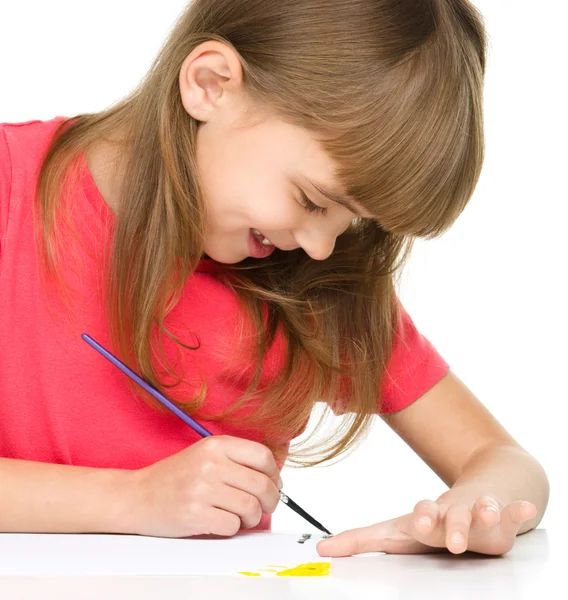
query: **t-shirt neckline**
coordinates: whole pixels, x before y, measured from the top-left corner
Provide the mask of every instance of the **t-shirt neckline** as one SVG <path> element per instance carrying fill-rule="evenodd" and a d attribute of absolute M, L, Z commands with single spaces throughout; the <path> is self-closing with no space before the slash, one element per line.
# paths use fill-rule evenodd
<path fill-rule="evenodd" d="M 115 214 L 107 203 L 95 182 L 87 161 L 84 151 L 81 151 L 80 157 L 84 168 L 83 175 L 81 182 L 83 193 L 87 200 L 94 210 L 96 214 L 100 216 L 103 224 L 109 224 L 114 222 Z M 206 258 L 201 258 L 196 269 L 200 271 L 205 270 L 214 270 L 221 265 L 212 259 L 208 257 Z"/>

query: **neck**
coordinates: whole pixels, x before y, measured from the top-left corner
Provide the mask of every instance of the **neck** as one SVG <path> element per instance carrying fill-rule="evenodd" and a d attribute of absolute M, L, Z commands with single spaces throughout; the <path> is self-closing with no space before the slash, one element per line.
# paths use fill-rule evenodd
<path fill-rule="evenodd" d="M 117 168 L 118 162 L 118 151 L 120 147 L 108 140 L 102 140 L 94 147 L 85 152 L 86 161 L 94 181 L 100 193 L 111 210 L 116 213 L 120 202 L 120 190 L 119 173 Z"/>

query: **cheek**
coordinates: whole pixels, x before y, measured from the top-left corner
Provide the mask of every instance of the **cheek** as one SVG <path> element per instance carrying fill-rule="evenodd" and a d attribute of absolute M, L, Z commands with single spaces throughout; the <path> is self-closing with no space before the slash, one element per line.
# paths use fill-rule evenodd
<path fill-rule="evenodd" d="M 254 222 L 257 223 L 256 227 L 260 229 L 275 230 L 293 228 L 297 223 L 299 219 L 298 211 L 295 208 L 293 198 L 280 194 L 272 194 L 271 196 L 259 198 L 250 209 L 251 218 L 254 215 Z"/>
<path fill-rule="evenodd" d="M 205 189 L 205 199 L 208 215 L 208 228 L 226 232 L 247 230 L 252 227 L 269 230 L 292 229 L 302 217 L 302 209 L 295 200 L 292 190 L 286 188 L 282 183 L 258 174 L 256 170 L 250 171 L 235 171 L 232 167 L 223 170 L 223 177 L 219 176 L 218 170 L 210 171 L 205 170 L 202 176 Z"/>
<path fill-rule="evenodd" d="M 273 230 L 291 228 L 302 216 L 302 208 L 295 199 L 293 189 L 279 178 L 275 177 L 256 181 L 251 185 L 250 181 L 246 188 L 247 192 L 243 198 L 243 202 L 247 207 L 247 211 L 259 229 L 263 228 Z"/>

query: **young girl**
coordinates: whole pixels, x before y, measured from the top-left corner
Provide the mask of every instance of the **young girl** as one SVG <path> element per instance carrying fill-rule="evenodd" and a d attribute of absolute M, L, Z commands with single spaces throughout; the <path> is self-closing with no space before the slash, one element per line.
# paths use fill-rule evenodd
<path fill-rule="evenodd" d="M 319 542 L 321 556 L 343 556 L 364 552 L 418 553 L 444 550 L 502 555 L 513 547 L 516 537 L 539 524 L 548 501 L 548 481 L 542 466 L 503 429 L 416 328 L 395 294 L 395 283 L 416 237 L 433 238 L 448 230 L 462 212 L 474 190 L 483 164 L 482 94 L 487 42 L 481 17 L 468 0 L 193 0 L 176 24 L 145 79 L 126 99 L 100 113 L 0 125 L 0 532 L 110 532 L 179 537 L 210 533 L 231 536 L 241 529 L 268 529 L 282 486 L 279 473 L 286 458 L 299 465 L 314 465 L 342 454 L 364 436 L 377 413 L 436 471 L 450 489 L 436 500 L 420 500 L 411 513 Z M 204 439 L 147 395 L 81 339 L 82 332 L 94 337 L 216 435 Z M 305 430 L 312 408 L 322 400 L 341 418 L 335 438 L 301 454 L 290 451 L 290 441 Z"/>

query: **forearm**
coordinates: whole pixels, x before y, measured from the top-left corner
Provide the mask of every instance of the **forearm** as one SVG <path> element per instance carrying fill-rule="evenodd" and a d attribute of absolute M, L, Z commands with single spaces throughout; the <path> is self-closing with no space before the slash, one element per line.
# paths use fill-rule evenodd
<path fill-rule="evenodd" d="M 451 489 L 441 495 L 438 501 L 467 504 L 471 508 L 480 495 L 491 495 L 501 503 L 501 509 L 516 500 L 524 500 L 533 503 L 537 509 L 537 513 L 533 519 L 524 523 L 518 533 L 522 534 L 536 527 L 540 522 L 547 506 L 549 495 L 549 481 L 543 468 L 537 460 L 522 449 L 505 446 L 486 449 L 475 454 L 469 461 Z"/>
<path fill-rule="evenodd" d="M 27 533 L 129 533 L 128 516 L 130 512 L 128 504 L 130 480 L 134 472 L 115 469 L 101 469 L 0 458 L 0 532 Z"/>

